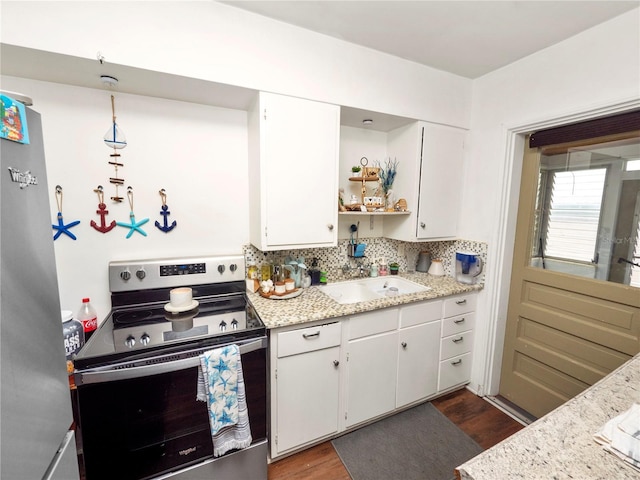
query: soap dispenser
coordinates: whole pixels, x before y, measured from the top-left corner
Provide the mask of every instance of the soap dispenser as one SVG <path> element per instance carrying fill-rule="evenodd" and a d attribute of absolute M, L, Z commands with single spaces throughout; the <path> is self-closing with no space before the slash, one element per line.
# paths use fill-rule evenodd
<path fill-rule="evenodd" d="M 318 267 L 318 259 L 314 257 L 312 260 L 311 267 L 309 270 L 309 272 L 311 279 L 311 285 L 316 285 L 320 284 L 320 271 Z"/>

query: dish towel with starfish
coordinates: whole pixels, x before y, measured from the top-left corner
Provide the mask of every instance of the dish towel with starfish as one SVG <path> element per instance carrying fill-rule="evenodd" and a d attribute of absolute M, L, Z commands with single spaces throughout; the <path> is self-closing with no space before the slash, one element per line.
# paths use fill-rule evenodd
<path fill-rule="evenodd" d="M 234 344 L 208 351 L 200 355 L 200 365 L 198 375 L 198 385 L 197 400 L 207 402 L 212 437 L 214 449 L 214 457 L 218 457 L 233 449 L 242 449 L 250 446 L 252 440 L 249 422 L 239 347 Z"/>

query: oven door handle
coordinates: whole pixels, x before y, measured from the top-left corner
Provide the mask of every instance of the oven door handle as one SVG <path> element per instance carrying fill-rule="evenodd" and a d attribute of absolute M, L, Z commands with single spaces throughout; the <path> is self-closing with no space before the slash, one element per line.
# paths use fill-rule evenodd
<path fill-rule="evenodd" d="M 76 385 L 83 385 L 138 378 L 167 373 L 200 366 L 200 355 L 183 359 L 148 365 L 134 367 L 115 369 L 112 367 L 101 367 L 105 370 L 98 370 L 82 372 L 77 372 L 75 376 Z M 243 355 L 257 350 L 266 348 L 268 340 L 264 337 L 257 340 L 245 343 L 239 345 L 240 354 Z"/>

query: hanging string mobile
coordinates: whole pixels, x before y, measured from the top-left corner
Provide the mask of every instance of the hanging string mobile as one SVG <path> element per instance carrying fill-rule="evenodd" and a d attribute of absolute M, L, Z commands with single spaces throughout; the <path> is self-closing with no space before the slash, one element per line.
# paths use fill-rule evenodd
<path fill-rule="evenodd" d="M 119 195 L 119 187 L 124 184 L 124 179 L 119 177 L 119 168 L 124 166 L 124 164 L 120 162 L 118 150 L 125 148 L 127 144 L 126 138 L 124 134 L 118 126 L 116 122 L 115 107 L 115 99 L 113 95 L 111 95 L 112 119 L 112 125 L 103 137 L 105 145 L 113 149 L 113 153 L 109 156 L 113 159 L 108 163 L 113 166 L 115 171 L 114 177 L 110 177 L 109 182 L 115 186 L 115 195 L 110 198 L 116 202 L 121 202 L 124 198 Z"/>

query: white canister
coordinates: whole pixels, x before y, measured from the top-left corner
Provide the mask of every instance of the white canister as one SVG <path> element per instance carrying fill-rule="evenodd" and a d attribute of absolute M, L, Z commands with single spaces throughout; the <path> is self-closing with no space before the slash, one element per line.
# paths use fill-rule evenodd
<path fill-rule="evenodd" d="M 439 259 L 434 259 L 432 261 L 428 271 L 429 274 L 435 276 L 441 276 L 445 275 L 445 273 L 443 265 L 441 260 Z"/>

